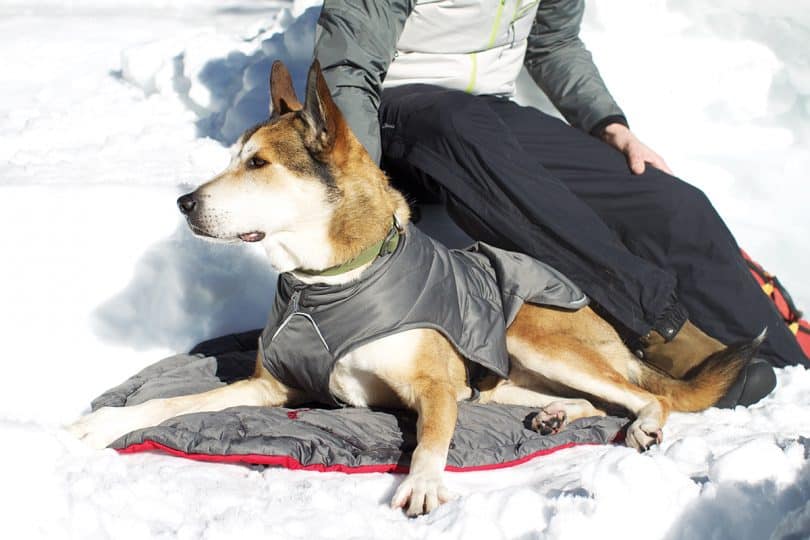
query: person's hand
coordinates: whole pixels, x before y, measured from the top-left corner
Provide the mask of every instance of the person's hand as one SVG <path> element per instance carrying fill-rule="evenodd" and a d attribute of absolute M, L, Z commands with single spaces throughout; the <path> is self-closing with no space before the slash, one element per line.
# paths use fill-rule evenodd
<path fill-rule="evenodd" d="M 625 155 L 629 167 L 634 174 L 641 174 L 645 171 L 646 162 L 669 174 L 673 174 L 663 158 L 643 143 L 625 126 L 619 123 L 611 123 L 604 130 L 601 137 L 603 141 L 617 149 Z"/>

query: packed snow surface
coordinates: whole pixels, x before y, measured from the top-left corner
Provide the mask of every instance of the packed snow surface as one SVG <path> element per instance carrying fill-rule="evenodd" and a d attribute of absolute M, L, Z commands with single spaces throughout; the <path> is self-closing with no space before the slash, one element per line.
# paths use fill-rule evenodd
<path fill-rule="evenodd" d="M 243 129 L 265 117 L 268 67 L 278 57 L 290 66 L 299 89 L 311 57 L 316 2 L 187 0 L 65 1 L 5 0 L 0 6 L 0 199 L 4 368 L 0 383 L 0 477 L 3 481 L 0 527 L 3 538 L 492 538 L 614 538 L 725 539 L 810 538 L 810 373 L 798 367 L 779 370 L 776 392 L 753 407 L 673 415 L 665 428 L 665 442 L 642 456 L 622 446 L 578 447 L 504 471 L 447 474 L 447 483 L 460 497 L 427 516 L 412 521 L 386 505 L 402 477 L 382 474 L 342 475 L 200 463 L 156 454 L 124 456 L 85 448 L 61 427 L 86 411 L 91 398 L 148 364 L 211 336 L 261 326 L 273 295 L 274 275 L 262 255 L 248 247 L 214 246 L 192 238 L 175 208 L 175 197 L 216 173 L 228 160 L 227 146 Z M 800 306 L 810 306 L 808 233 L 810 112 L 810 9 L 805 2 L 737 0 L 614 1 L 589 2 L 582 35 L 636 132 L 666 158 L 673 170 L 707 192 L 744 246 L 783 280 Z M 520 98 L 535 102 L 524 81 Z"/>

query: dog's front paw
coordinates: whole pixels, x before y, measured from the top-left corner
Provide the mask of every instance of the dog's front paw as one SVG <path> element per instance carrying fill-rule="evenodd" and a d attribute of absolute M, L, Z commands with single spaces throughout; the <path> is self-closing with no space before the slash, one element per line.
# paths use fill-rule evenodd
<path fill-rule="evenodd" d="M 660 444 L 663 439 L 662 427 L 656 422 L 648 420 L 643 420 L 639 418 L 632 423 L 627 430 L 626 441 L 627 446 L 634 448 L 640 452 L 646 451 L 655 444 Z"/>
<path fill-rule="evenodd" d="M 106 447 L 120 437 L 139 427 L 133 427 L 131 410 L 123 407 L 103 407 L 94 412 L 84 416 L 74 423 L 67 427 L 67 430 L 86 444 L 94 448 L 101 449 Z"/>
<path fill-rule="evenodd" d="M 397 489 L 391 502 L 391 508 L 405 508 L 406 514 L 411 517 L 428 513 L 446 502 L 453 499 L 454 495 L 445 487 L 441 479 L 441 475 L 426 473 L 410 473 Z"/>

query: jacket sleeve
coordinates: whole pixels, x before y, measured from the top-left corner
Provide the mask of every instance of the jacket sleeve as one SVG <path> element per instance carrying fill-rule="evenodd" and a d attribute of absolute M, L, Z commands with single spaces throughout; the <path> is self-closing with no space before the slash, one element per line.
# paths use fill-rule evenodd
<path fill-rule="evenodd" d="M 591 55 L 579 37 L 579 32 L 584 10 L 584 0 L 541 0 L 529 38 L 524 64 L 532 77 L 570 124 L 594 135 L 599 135 L 609 123 L 616 122 L 627 124 L 624 114 L 608 91 L 592 59 Z"/>
<path fill-rule="evenodd" d="M 335 100 L 353 131 L 374 159 L 379 162 L 381 156 L 378 114 L 382 82 L 395 53 L 397 40 L 413 7 L 414 0 L 325 0 L 317 25 L 315 43 L 315 56 L 320 62 L 325 79 L 332 91 Z"/>

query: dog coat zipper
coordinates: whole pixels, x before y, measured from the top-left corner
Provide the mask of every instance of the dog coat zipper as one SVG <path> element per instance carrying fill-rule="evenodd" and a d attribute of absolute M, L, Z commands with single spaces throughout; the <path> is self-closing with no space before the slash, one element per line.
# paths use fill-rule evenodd
<path fill-rule="evenodd" d="M 330 349 L 317 324 L 310 314 L 299 310 L 299 301 L 301 290 L 297 288 L 292 294 L 286 311 L 287 315 L 271 337 L 271 344 L 279 334 L 287 325 L 294 316 L 302 316 L 310 322 L 324 347 L 330 353 Z"/>

